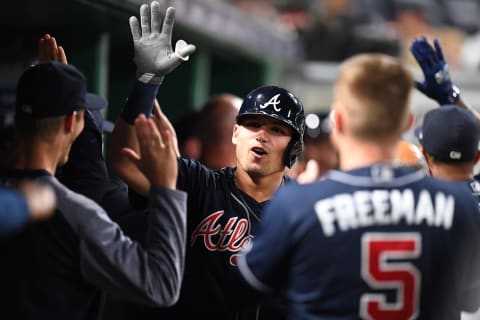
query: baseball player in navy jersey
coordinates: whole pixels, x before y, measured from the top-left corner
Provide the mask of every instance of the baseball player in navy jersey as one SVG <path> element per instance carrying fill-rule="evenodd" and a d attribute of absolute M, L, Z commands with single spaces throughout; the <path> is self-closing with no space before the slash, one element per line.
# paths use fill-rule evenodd
<path fill-rule="evenodd" d="M 304 113 L 302 104 L 294 94 L 282 88 L 274 86 L 264 86 L 251 91 L 244 99 L 232 130 L 232 141 L 236 147 L 236 166 L 212 170 L 196 161 L 179 157 L 179 177 L 177 187 L 189 193 L 188 208 L 188 234 L 186 270 L 179 302 L 171 309 L 146 311 L 146 318 L 177 319 L 191 317 L 206 319 L 266 319 L 270 316 L 277 319 L 283 317 L 265 303 L 260 307 L 255 299 L 243 292 L 243 284 L 236 273 L 238 253 L 252 240 L 251 231 L 261 223 L 263 208 L 275 192 L 290 181 L 284 174 L 286 168 L 291 166 L 302 149 L 302 138 L 304 130 Z M 151 67 L 138 73 L 138 81 L 116 125 L 110 141 L 110 164 L 131 188 L 144 195 L 149 188 L 147 180 L 125 160 L 121 150 L 124 146 L 133 147 L 130 143 L 134 136 L 132 120 L 141 109 L 151 111 L 154 95 L 147 96 L 158 89 L 142 72 L 150 74 L 152 79 L 161 78 L 171 69 Z M 147 45 L 139 45 L 143 38 L 133 24 L 133 31 L 136 57 L 148 57 L 141 50 L 149 50 Z M 152 116 L 161 129 L 169 125 L 168 120 L 157 108 Z M 141 6 L 141 25 L 150 25 L 148 15 L 142 15 L 143 9 L 148 10 L 148 6 Z M 171 51 L 170 43 L 165 50 L 157 50 L 161 54 Z M 150 11 L 158 10 L 153 2 Z M 173 9 L 167 9 L 166 20 Z M 140 66 L 152 64 L 144 61 Z M 154 61 L 163 61 L 159 57 Z"/>
<path fill-rule="evenodd" d="M 421 68 L 424 76 L 423 82 L 416 82 L 416 87 L 424 94 L 437 102 L 441 107 L 430 111 L 425 115 L 423 126 L 416 129 L 417 136 L 423 147 L 423 151 L 429 163 L 431 174 L 438 178 L 451 181 L 456 181 L 460 188 L 466 187 L 480 205 L 480 186 L 478 176 L 474 176 L 474 166 L 478 160 L 478 125 L 480 121 L 480 114 L 462 99 L 460 91 L 453 83 L 439 42 L 435 39 L 432 46 L 425 37 L 413 40 L 410 50 Z M 462 319 L 478 319 L 480 315 L 479 310 L 474 314 L 462 313 Z"/>
<path fill-rule="evenodd" d="M 467 109 L 453 105 L 445 105 L 439 108 L 433 109 L 426 113 L 422 125 L 415 130 L 416 135 L 422 146 L 422 150 L 424 154 L 431 172 L 432 176 L 442 179 L 452 181 L 457 181 L 466 186 L 475 197 L 480 205 L 480 183 L 473 178 L 474 172 L 474 167 L 480 156 L 478 149 L 480 138 L 480 127 L 474 115 Z"/>
<path fill-rule="evenodd" d="M 480 117 L 477 111 L 461 99 L 460 91 L 453 83 L 439 42 L 435 39 L 432 46 L 425 37 L 413 40 L 410 50 L 421 68 L 425 79 L 421 82 L 415 82 L 418 90 L 438 103 L 441 107 L 431 110 L 425 115 L 423 126 L 416 129 L 416 134 L 423 148 L 432 175 L 439 178 L 466 183 L 473 196 L 480 200 L 480 183 L 473 177 L 475 164 L 478 162 L 479 154 L 478 150 Z"/>
<path fill-rule="evenodd" d="M 449 183 L 434 179 L 421 170 L 395 166 L 395 149 L 403 131 L 411 125 L 409 98 L 413 81 L 407 70 L 394 58 L 379 54 L 367 54 L 353 57 L 342 64 L 332 103 L 333 139 L 339 151 L 341 171 L 331 171 L 323 181 L 304 185 L 290 185 L 280 190 L 265 209 L 262 223 L 254 234 L 250 251 L 239 257 L 238 266 L 243 277 L 256 291 L 284 296 L 288 301 L 288 316 L 292 319 L 459 319 L 461 310 L 476 310 L 480 301 L 479 271 L 480 217 L 476 202 L 468 193 Z"/>

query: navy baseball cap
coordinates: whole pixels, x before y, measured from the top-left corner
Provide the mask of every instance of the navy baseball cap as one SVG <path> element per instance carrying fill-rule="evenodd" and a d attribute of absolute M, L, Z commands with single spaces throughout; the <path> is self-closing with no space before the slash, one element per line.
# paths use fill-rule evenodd
<path fill-rule="evenodd" d="M 422 126 L 415 129 L 415 134 L 419 140 L 425 151 L 439 161 L 448 162 L 469 162 L 474 160 L 478 152 L 480 137 L 480 127 L 475 117 L 469 110 L 453 105 L 445 105 L 427 112 L 424 118 Z"/>
<path fill-rule="evenodd" d="M 113 123 L 105 119 L 102 114 L 101 110 L 107 107 L 108 103 L 106 99 L 98 95 L 88 92 L 86 96 L 87 105 L 87 109 L 89 110 L 92 117 L 96 126 L 100 131 L 102 133 L 110 133 L 113 131 L 114 125 Z"/>
<path fill-rule="evenodd" d="M 87 108 L 88 104 L 87 99 L 86 78 L 76 67 L 58 62 L 45 62 L 29 67 L 22 75 L 19 80 L 17 87 L 15 108 L 17 113 L 21 113 L 38 119 L 42 118 L 53 117 L 68 115 L 76 111 Z M 90 103 L 92 108 L 99 107 L 94 97 Z"/>

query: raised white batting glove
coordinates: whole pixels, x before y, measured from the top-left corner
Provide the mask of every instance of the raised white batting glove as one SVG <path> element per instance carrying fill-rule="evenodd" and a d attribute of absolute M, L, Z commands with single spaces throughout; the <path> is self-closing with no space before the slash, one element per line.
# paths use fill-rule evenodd
<path fill-rule="evenodd" d="M 175 10 L 172 6 L 167 8 L 162 28 L 160 28 L 161 22 L 160 6 L 157 1 L 153 1 L 151 5 L 143 4 L 140 8 L 140 25 L 137 18 L 133 16 L 129 19 L 130 27 L 134 43 L 134 50 L 135 52 L 134 61 L 137 67 L 137 79 L 145 83 L 160 85 L 165 75 L 172 71 L 182 62 L 188 60 L 190 55 L 196 50 L 195 46 L 182 40 L 178 40 L 175 46 L 175 50 L 172 49 L 171 41 L 175 15 Z"/>

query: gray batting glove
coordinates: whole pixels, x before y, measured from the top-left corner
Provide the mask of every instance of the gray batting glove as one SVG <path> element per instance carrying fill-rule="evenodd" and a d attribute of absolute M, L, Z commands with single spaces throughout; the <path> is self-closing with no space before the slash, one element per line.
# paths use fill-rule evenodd
<path fill-rule="evenodd" d="M 134 43 L 134 48 L 135 52 L 134 61 L 137 67 L 137 78 L 144 83 L 160 85 L 165 75 L 172 71 L 182 62 L 188 60 L 190 55 L 194 53 L 197 47 L 182 40 L 178 40 L 173 51 L 171 41 L 175 15 L 175 10 L 172 6 L 167 8 L 162 28 L 160 29 L 161 16 L 160 11 L 160 6 L 157 1 L 153 1 L 150 6 L 143 4 L 140 8 L 140 25 L 137 18 L 133 16 L 129 19 L 130 27 Z"/>

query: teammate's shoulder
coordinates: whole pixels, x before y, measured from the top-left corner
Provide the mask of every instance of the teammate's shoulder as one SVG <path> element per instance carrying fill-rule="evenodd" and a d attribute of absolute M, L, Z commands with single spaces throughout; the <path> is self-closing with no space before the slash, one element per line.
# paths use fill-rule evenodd
<path fill-rule="evenodd" d="M 459 208 L 459 212 L 465 212 L 469 211 L 478 212 L 479 206 L 479 201 L 478 197 L 475 197 L 468 185 L 468 182 L 464 181 L 449 181 L 433 178 L 429 179 L 431 186 L 430 191 L 434 190 L 437 192 L 441 192 L 445 194 L 454 198 L 456 207 Z"/>
<path fill-rule="evenodd" d="M 201 166 L 201 164 L 198 160 L 190 159 L 192 158 L 179 157 L 178 159 L 178 163 L 183 166 L 190 168 L 191 167 L 197 167 Z"/>
<path fill-rule="evenodd" d="M 291 197 L 302 197 L 305 201 L 309 198 L 320 198 L 323 196 L 327 196 L 329 192 L 333 189 L 332 187 L 335 183 L 335 182 L 326 178 L 312 182 L 308 183 L 299 183 L 294 179 L 286 177 L 284 186 L 278 191 L 281 197 L 284 196 L 288 198 Z"/>
<path fill-rule="evenodd" d="M 191 177 L 209 176 L 213 174 L 214 174 L 214 170 L 209 168 L 200 162 L 200 161 L 188 158 L 180 157 L 179 159 L 178 157 L 179 172 L 181 175 L 184 174 Z"/>
<path fill-rule="evenodd" d="M 464 196 L 465 194 L 469 194 L 467 184 L 463 181 L 452 181 L 440 179 L 433 177 L 427 177 L 426 179 L 426 183 L 429 188 L 454 194 L 461 196 Z"/>

